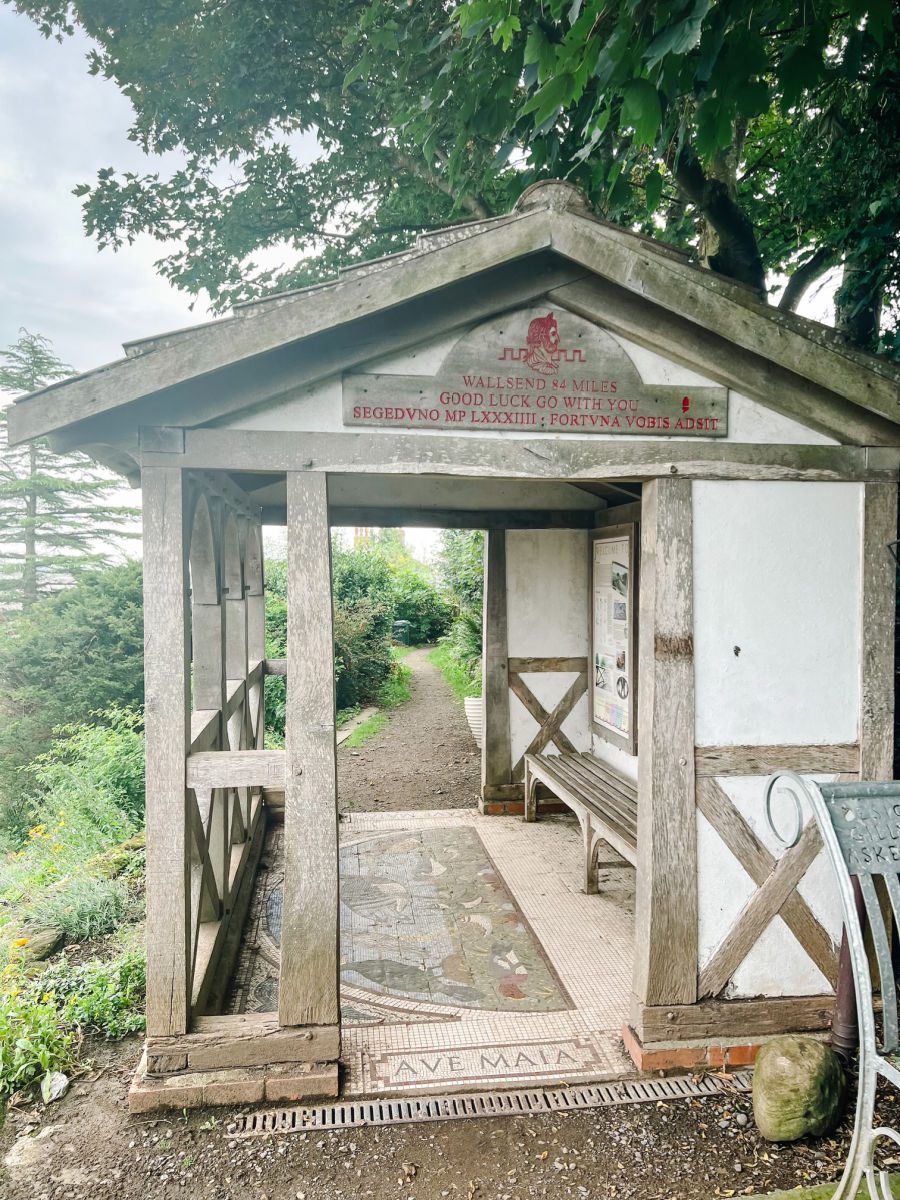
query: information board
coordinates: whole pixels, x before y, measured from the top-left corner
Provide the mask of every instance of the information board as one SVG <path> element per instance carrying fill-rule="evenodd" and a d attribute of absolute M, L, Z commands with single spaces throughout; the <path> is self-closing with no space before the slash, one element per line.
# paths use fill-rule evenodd
<path fill-rule="evenodd" d="M 598 734 L 631 753 L 636 753 L 635 727 L 637 666 L 635 659 L 636 639 L 634 525 L 616 527 L 595 534 L 592 539 L 591 586 L 591 658 L 590 701 L 592 725 Z"/>

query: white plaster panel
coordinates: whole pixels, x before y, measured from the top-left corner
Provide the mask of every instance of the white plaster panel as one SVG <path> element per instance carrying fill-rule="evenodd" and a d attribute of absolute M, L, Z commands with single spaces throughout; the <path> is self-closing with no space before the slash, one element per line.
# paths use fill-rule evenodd
<path fill-rule="evenodd" d="M 508 653 L 510 657 L 543 657 L 588 656 L 588 536 L 585 530 L 547 530 L 511 531 L 507 533 L 507 585 Z M 568 673 L 529 673 L 522 678 L 549 713 L 576 676 Z M 524 752 L 536 732 L 536 723 L 518 699 L 510 695 L 510 732 L 513 763 Z M 578 749 L 587 749 L 590 743 L 587 706 L 583 699 L 575 707 L 562 727 Z"/>
<path fill-rule="evenodd" d="M 653 350 L 641 346 L 618 334 L 610 334 L 621 345 L 631 359 L 644 382 L 650 384 L 683 386 L 687 387 L 710 386 L 718 386 L 715 381 L 665 357 Z"/>
<path fill-rule="evenodd" d="M 638 779 L 638 755 L 631 755 L 592 732 L 591 737 L 591 751 L 593 755 L 632 781 L 636 784 Z"/>
<path fill-rule="evenodd" d="M 508 652 L 511 657 L 588 655 L 588 536 L 585 530 L 510 530 L 506 537 L 507 557 Z"/>
<path fill-rule="evenodd" d="M 837 440 L 820 433 L 760 403 L 732 390 L 729 395 L 729 420 L 727 442 L 761 444 L 806 444 L 837 445 Z"/>
<path fill-rule="evenodd" d="M 831 986 L 793 936 L 780 916 L 776 916 L 740 965 L 725 990 L 725 997 L 731 999 L 761 996 L 792 996 L 823 995 L 832 993 Z"/>
<path fill-rule="evenodd" d="M 402 352 L 390 354 L 370 361 L 365 369 L 372 372 L 397 375 L 433 375 L 437 373 L 444 359 L 456 343 L 468 330 L 456 329 L 449 334 L 420 344 Z"/>
<path fill-rule="evenodd" d="M 861 485 L 848 483 L 792 482 L 696 481 L 693 486 L 694 538 L 694 631 L 697 745 L 846 743 L 857 739 L 859 705 Z"/>
<path fill-rule="evenodd" d="M 266 405 L 237 414 L 229 419 L 228 424 L 231 428 L 267 431 L 306 432 L 339 432 L 344 428 L 341 421 L 342 389 L 340 377 L 332 377 L 314 385 L 303 387 Z"/>

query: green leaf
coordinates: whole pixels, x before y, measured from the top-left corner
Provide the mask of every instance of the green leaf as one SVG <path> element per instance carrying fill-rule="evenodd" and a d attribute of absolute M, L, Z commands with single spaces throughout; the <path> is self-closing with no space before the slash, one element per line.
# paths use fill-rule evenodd
<path fill-rule="evenodd" d="M 644 54 L 644 61 L 651 68 L 668 55 L 682 55 L 691 50 L 699 43 L 703 21 L 710 7 L 711 0 L 695 0 L 694 6 L 688 16 L 663 28 L 654 38 Z"/>
<path fill-rule="evenodd" d="M 647 79 L 633 79 L 626 87 L 623 94 L 622 113 L 622 122 L 634 128 L 636 141 L 640 144 L 654 144 L 662 117 L 659 95 L 655 87 Z"/>
<path fill-rule="evenodd" d="M 509 14 L 492 30 L 492 43 L 496 45 L 501 42 L 503 51 L 509 50 L 515 33 L 521 31 L 521 22 L 517 15 Z"/>
<path fill-rule="evenodd" d="M 549 79 L 522 108 L 522 116 L 533 112 L 535 125 L 540 126 L 557 115 L 559 111 L 571 98 L 574 85 L 574 78 L 569 73 L 562 73 Z"/>
<path fill-rule="evenodd" d="M 648 174 L 645 180 L 645 187 L 647 210 L 651 213 L 655 211 L 658 206 L 661 197 L 663 185 L 663 179 L 661 175 L 658 171 L 654 170 Z"/>

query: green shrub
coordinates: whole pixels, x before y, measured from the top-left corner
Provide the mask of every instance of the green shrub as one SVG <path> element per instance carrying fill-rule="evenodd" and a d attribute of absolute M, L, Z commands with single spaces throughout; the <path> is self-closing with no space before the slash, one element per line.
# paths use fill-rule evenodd
<path fill-rule="evenodd" d="M 108 931 L 132 912 L 135 906 L 134 890 L 127 880 L 129 874 L 140 874 L 144 855 L 136 845 L 117 871 L 99 858 L 113 847 L 125 845 L 143 828 L 143 739 L 138 714 L 125 710 L 110 710 L 101 716 L 109 723 L 64 728 L 51 749 L 34 763 L 29 771 L 37 796 L 37 821 L 28 832 L 26 843 L 17 851 L 0 858 L 0 899 L 6 902 L 0 909 L 0 927 L 26 921 L 59 925 L 75 938 L 90 937 Z"/>
<path fill-rule="evenodd" d="M 390 648 L 390 634 L 391 618 L 390 610 L 383 604 L 364 598 L 357 601 L 336 606 L 334 616 L 336 695 L 338 709 L 375 702 L 380 689 L 391 675 L 393 663 Z"/>
<path fill-rule="evenodd" d="M 412 672 L 410 667 L 398 661 L 394 660 L 392 664 L 391 673 L 379 689 L 376 699 L 379 707 L 384 708 L 396 707 L 410 699 Z"/>
<path fill-rule="evenodd" d="M 419 565 L 396 569 L 392 576 L 393 620 L 405 620 L 409 622 L 410 643 L 418 645 L 434 642 L 448 630 L 453 616 L 451 604 L 439 591 Z"/>
<path fill-rule="evenodd" d="M 449 637 L 441 640 L 438 645 L 429 654 L 429 661 L 439 668 L 458 701 L 462 703 L 466 697 L 481 695 L 481 678 L 480 673 L 475 674 L 457 657 Z"/>
<path fill-rule="evenodd" d="M 125 880 L 87 874 L 81 874 L 69 877 L 38 892 L 31 904 L 29 918 L 34 924 L 62 929 L 70 940 L 78 941 L 96 938 L 111 932 L 130 918 L 137 915 L 134 893 Z"/>
<path fill-rule="evenodd" d="M 0 983 L 0 1096 L 19 1090 L 58 1070 L 65 1070 L 74 1060 L 76 1052 L 76 1038 L 74 1033 L 62 1025 L 54 998 L 51 994 L 39 991 L 34 985 L 22 981 L 16 972 L 8 969 Z"/>
<path fill-rule="evenodd" d="M 95 959 L 74 967 L 63 959 L 49 967 L 37 980 L 36 991 L 53 996 L 61 1018 L 67 1026 L 102 1033 L 113 1040 L 143 1030 L 145 1026 L 143 1009 L 146 987 L 146 961 L 142 952 L 131 950 L 108 962 Z"/>
<path fill-rule="evenodd" d="M 143 699 L 143 624 L 140 562 L 132 562 L 85 576 L 76 585 L 37 603 L 22 613 L 0 612 L 0 832 L 12 842 L 21 841 L 35 820 L 32 781 L 22 770 L 36 757 L 48 750 L 54 739 L 54 729 L 66 723 L 85 724 L 97 710 L 140 705 Z"/>

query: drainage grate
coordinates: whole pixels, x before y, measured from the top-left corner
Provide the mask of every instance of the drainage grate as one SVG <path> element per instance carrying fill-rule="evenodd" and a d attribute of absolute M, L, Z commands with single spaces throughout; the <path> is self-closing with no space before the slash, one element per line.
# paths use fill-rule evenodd
<path fill-rule="evenodd" d="M 475 1093 L 430 1097 L 359 1101 L 312 1107 L 299 1106 L 253 1113 L 237 1117 L 228 1127 L 229 1136 L 247 1136 L 329 1129 L 335 1130 L 359 1126 L 448 1120 L 475 1117 L 510 1116 L 569 1111 L 616 1105 L 681 1099 L 750 1091 L 751 1072 L 739 1072 L 729 1076 L 707 1075 L 624 1081 L 554 1090 L 525 1090 Z"/>

